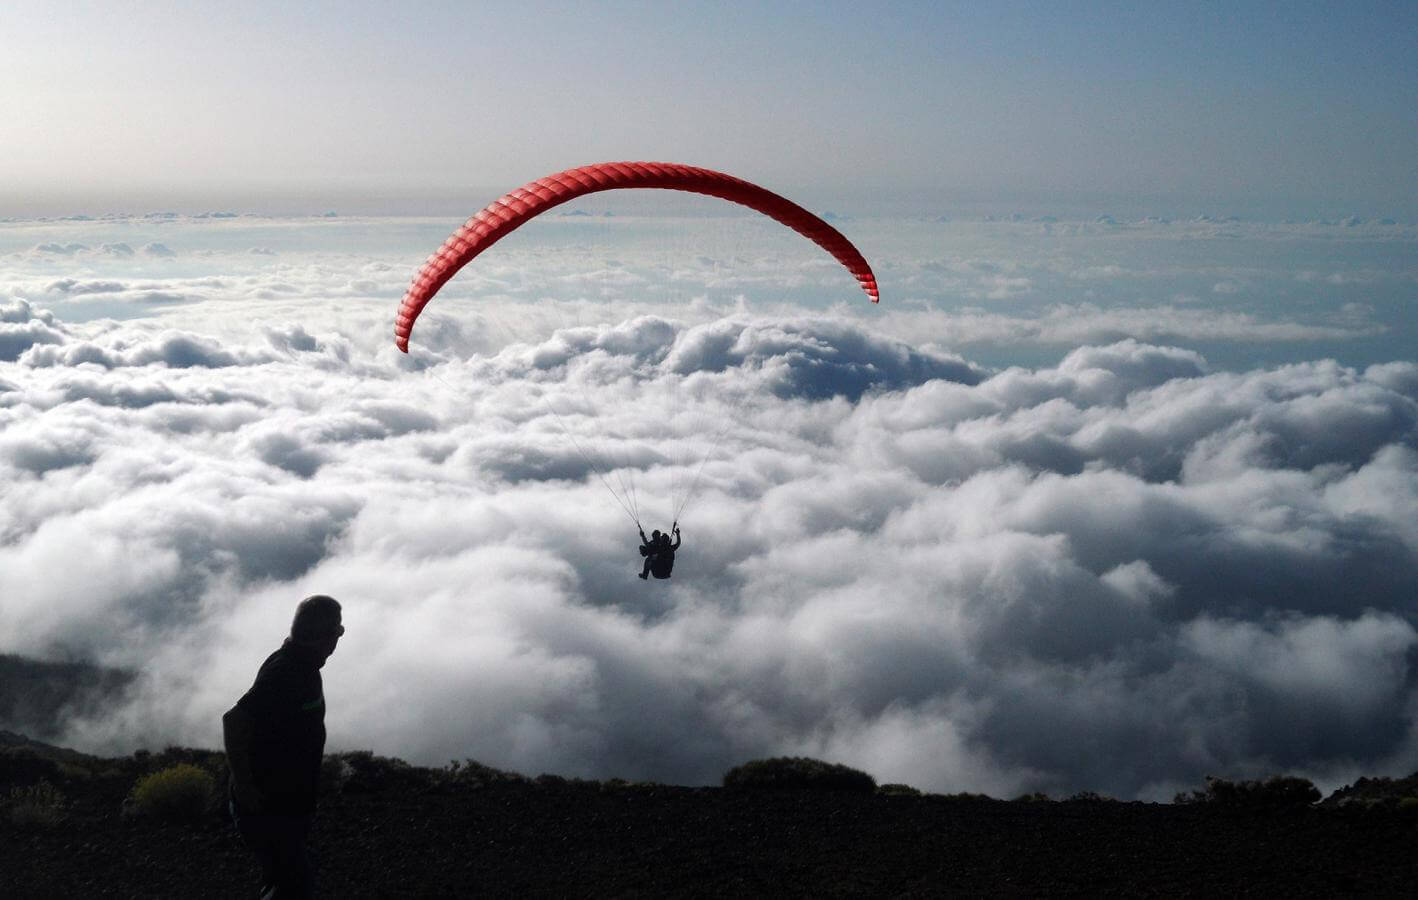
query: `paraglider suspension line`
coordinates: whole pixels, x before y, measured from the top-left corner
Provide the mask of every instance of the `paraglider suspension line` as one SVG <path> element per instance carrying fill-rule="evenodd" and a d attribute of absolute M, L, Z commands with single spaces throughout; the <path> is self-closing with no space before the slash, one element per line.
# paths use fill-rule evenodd
<path fill-rule="evenodd" d="M 636 526 L 638 530 L 643 530 L 639 519 L 632 507 L 612 486 L 595 462 L 585 451 L 565 423 L 561 415 L 543 394 L 541 398 L 543 402 L 556 419 L 563 432 L 576 450 L 594 473 L 605 488 L 610 493 Z M 627 490 L 626 498 L 634 499 Z M 622 490 L 625 491 L 624 482 L 622 481 Z"/>
<path fill-rule="evenodd" d="M 710 457 L 715 453 L 746 399 L 741 396 L 731 404 L 729 414 L 725 416 L 724 424 L 715 431 L 709 447 L 700 460 L 688 489 L 680 499 L 678 505 L 674 508 L 672 518 L 676 522 L 698 490 L 702 479 L 702 475 Z"/>

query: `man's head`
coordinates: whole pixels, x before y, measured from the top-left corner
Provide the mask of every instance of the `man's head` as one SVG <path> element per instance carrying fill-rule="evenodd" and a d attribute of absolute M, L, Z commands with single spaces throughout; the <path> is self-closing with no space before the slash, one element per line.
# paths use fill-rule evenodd
<path fill-rule="evenodd" d="M 661 532 L 658 530 L 652 530 L 652 540 L 659 540 L 661 536 Z"/>
<path fill-rule="evenodd" d="M 298 606 L 292 623 L 290 635 L 292 642 L 311 650 L 319 656 L 321 665 L 333 652 L 340 636 L 345 632 L 341 620 L 341 606 L 335 599 L 325 595 L 313 595 L 302 600 Z"/>

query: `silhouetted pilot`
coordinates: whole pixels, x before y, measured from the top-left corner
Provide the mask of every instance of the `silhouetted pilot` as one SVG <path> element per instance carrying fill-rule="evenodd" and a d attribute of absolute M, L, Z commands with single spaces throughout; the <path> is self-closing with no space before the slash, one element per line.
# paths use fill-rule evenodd
<path fill-rule="evenodd" d="M 676 523 L 672 528 L 674 539 L 672 544 L 669 535 L 656 530 L 652 531 L 652 537 L 647 540 L 642 529 L 640 533 L 642 540 L 640 551 L 646 558 L 639 578 L 646 580 L 651 573 L 658 579 L 667 579 L 671 577 L 674 561 L 674 554 L 681 544 L 680 531 Z"/>
<path fill-rule="evenodd" d="M 313 595 L 300 602 L 286 642 L 263 663 L 250 690 L 223 716 L 224 740 L 231 773 L 230 810 L 238 830 L 259 861 L 262 872 L 262 898 L 310 897 L 313 892 L 313 872 L 304 846 L 311 826 L 326 734 L 324 723 L 325 707 L 320 670 L 344 633 L 340 604 L 328 595 Z"/>

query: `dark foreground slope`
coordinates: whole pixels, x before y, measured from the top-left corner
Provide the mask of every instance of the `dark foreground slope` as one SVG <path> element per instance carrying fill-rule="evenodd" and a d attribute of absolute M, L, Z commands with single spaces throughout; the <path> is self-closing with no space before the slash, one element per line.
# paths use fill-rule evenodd
<path fill-rule="evenodd" d="M 948 895 L 1412 895 L 1418 873 L 1418 823 L 1407 808 L 1351 806 L 1244 812 L 1203 804 L 1139 804 L 1104 801 L 1008 802 L 981 798 L 800 791 L 756 792 L 509 778 L 486 770 L 450 775 L 403 767 L 360 770 L 323 802 L 312 841 L 323 897 L 397 896 Z M 0 821 L 0 896 L 253 897 L 255 866 L 224 819 L 215 811 L 190 825 L 168 824 L 119 812 L 135 771 L 128 760 L 110 763 L 62 786 L 67 802 L 63 824 L 47 826 Z"/>

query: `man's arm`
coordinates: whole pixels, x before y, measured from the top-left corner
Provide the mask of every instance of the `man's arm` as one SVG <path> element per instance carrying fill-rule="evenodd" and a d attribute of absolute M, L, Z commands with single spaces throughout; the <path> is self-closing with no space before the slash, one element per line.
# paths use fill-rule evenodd
<path fill-rule="evenodd" d="M 681 541 L 681 536 L 678 529 L 675 529 L 674 536 L 674 542 L 670 549 L 672 550 L 676 550 L 680 547 Z"/>
<path fill-rule="evenodd" d="M 254 722 L 251 716 L 238 705 L 229 710 L 223 717 L 224 744 L 236 797 L 240 807 L 249 812 L 259 812 L 264 804 L 264 799 L 255 785 L 252 772 L 250 751 L 254 729 Z"/>

